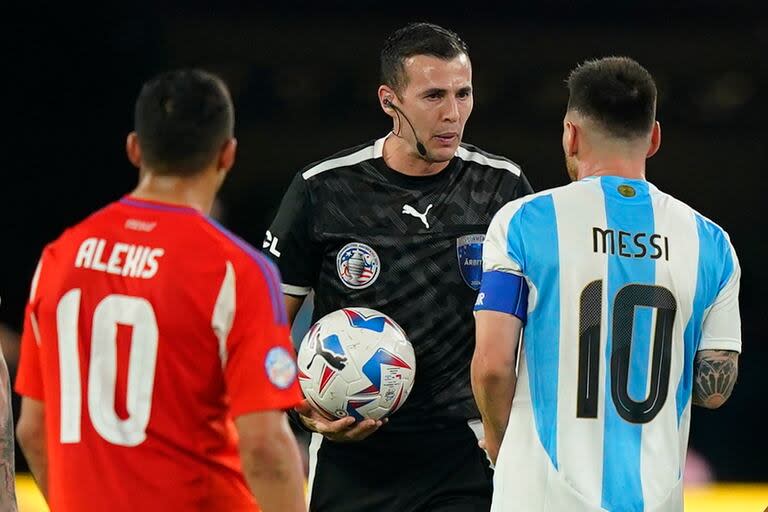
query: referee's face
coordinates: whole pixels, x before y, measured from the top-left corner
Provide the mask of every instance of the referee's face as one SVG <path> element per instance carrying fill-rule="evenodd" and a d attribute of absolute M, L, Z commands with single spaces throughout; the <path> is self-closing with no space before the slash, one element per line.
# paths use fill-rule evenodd
<path fill-rule="evenodd" d="M 407 75 L 407 84 L 401 92 L 402 107 L 408 116 L 427 151 L 426 159 L 435 162 L 445 162 L 453 158 L 463 135 L 464 126 L 472 111 L 473 104 L 471 63 L 467 55 L 462 54 L 450 60 L 427 55 L 416 55 L 405 60 L 405 71 Z M 406 137 L 413 138 L 413 133 L 409 130 L 401 130 Z M 415 145 L 415 139 L 411 141 Z"/>

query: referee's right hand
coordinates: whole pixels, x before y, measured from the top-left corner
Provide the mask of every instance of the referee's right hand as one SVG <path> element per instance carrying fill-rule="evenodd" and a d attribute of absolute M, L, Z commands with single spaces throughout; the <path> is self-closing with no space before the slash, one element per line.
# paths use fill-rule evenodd
<path fill-rule="evenodd" d="M 300 419 L 308 429 L 321 434 L 328 439 L 337 442 L 348 442 L 359 441 L 366 438 L 388 421 L 387 419 L 381 420 L 366 419 L 357 423 L 355 419 L 349 416 L 344 418 L 331 420 L 312 407 L 306 399 L 294 408 L 299 414 Z"/>

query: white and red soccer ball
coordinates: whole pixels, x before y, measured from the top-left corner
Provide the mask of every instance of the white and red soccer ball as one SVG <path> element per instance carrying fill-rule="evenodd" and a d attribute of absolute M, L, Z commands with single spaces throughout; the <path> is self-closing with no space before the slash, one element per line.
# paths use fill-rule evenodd
<path fill-rule="evenodd" d="M 385 418 L 399 409 L 406 400 L 413 386 L 416 368 L 414 351 L 402 328 L 388 316 L 372 309 L 355 307 L 337 310 L 318 320 L 310 329 L 302 341 L 298 352 L 299 382 L 306 398 L 315 408 L 331 418 L 353 416 L 356 420 Z"/>

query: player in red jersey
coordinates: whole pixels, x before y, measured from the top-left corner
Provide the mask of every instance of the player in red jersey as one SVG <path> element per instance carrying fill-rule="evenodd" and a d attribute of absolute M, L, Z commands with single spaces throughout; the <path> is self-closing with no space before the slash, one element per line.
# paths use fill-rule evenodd
<path fill-rule="evenodd" d="M 234 113 L 228 90 L 221 80 L 197 69 L 164 73 L 144 85 L 136 104 L 136 129 L 127 139 L 127 156 L 140 170 L 139 186 L 129 195 L 99 211 L 67 231 L 45 248 L 32 283 L 26 314 L 16 389 L 24 397 L 17 433 L 20 444 L 52 511 L 259 511 L 305 511 L 302 471 L 298 448 L 283 411 L 301 401 L 277 270 L 265 257 L 205 216 L 235 158 Z"/>

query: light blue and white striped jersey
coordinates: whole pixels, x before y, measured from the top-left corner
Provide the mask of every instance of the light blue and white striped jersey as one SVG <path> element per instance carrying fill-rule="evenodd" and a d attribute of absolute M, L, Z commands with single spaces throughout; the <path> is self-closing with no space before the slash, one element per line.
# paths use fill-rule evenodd
<path fill-rule="evenodd" d="M 484 278 L 476 309 L 495 309 L 485 305 L 518 300 L 517 290 L 500 285 L 509 274 L 523 275 L 530 290 L 514 403 L 498 460 L 494 484 L 494 511 L 679 511 L 683 508 L 682 477 L 689 431 L 694 355 L 699 349 L 742 350 L 738 300 L 740 269 L 735 252 L 723 229 L 648 182 L 614 177 L 593 177 L 513 201 L 498 212 L 490 226 L 484 246 Z"/>

